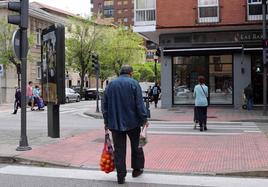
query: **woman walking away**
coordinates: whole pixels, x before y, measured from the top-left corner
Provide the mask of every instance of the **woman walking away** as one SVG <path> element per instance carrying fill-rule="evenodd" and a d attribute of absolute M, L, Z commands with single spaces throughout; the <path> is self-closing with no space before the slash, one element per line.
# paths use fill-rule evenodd
<path fill-rule="evenodd" d="M 194 90 L 194 94 L 196 111 L 198 116 L 198 120 L 200 128 L 200 131 L 207 130 L 207 115 L 208 97 L 208 88 L 205 84 L 205 80 L 204 76 L 200 76 L 198 77 L 198 81 L 199 83 L 195 86 Z"/>

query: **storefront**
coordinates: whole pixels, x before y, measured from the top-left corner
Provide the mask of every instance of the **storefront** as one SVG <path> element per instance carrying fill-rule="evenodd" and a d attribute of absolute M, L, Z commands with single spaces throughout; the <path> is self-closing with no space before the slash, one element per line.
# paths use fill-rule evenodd
<path fill-rule="evenodd" d="M 160 45 L 163 50 L 163 55 L 161 65 L 161 83 L 163 92 L 162 95 L 162 107 L 169 108 L 175 105 L 194 105 L 193 93 L 194 87 L 197 83 L 197 78 L 200 74 L 206 77 L 206 83 L 209 88 L 209 101 L 210 105 L 229 105 L 238 108 L 243 104 L 243 90 L 248 84 L 252 83 L 254 91 L 254 104 L 262 104 L 262 88 L 263 84 L 262 79 L 262 64 L 261 31 L 256 30 L 252 31 L 245 31 L 208 32 L 198 33 L 186 33 L 168 34 L 160 35 Z"/>
<path fill-rule="evenodd" d="M 233 104 L 233 96 L 232 92 L 233 88 L 233 70 L 232 72 L 233 59 L 232 55 L 208 55 L 204 56 L 178 56 L 172 58 L 173 72 L 172 71 L 173 79 L 172 81 L 173 85 L 173 104 L 194 104 L 193 91 L 194 87 L 197 83 L 197 79 L 198 75 L 202 75 L 206 77 L 206 83 L 210 89 L 209 90 L 209 98 L 210 104 Z"/>

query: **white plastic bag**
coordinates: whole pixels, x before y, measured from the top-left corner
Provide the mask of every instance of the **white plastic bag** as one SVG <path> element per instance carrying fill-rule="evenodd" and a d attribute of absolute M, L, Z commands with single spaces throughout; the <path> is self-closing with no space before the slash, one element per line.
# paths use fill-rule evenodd
<path fill-rule="evenodd" d="M 147 128 L 148 128 L 146 125 L 142 127 L 140 135 L 139 143 L 139 147 L 141 147 L 145 146 L 148 142 L 147 133 Z"/>

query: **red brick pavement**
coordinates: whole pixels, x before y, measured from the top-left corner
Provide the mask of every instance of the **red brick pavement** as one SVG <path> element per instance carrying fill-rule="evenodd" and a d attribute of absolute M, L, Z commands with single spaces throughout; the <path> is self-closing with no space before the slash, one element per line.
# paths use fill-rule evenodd
<path fill-rule="evenodd" d="M 156 171 L 169 171 L 183 173 L 216 173 L 240 171 L 250 171 L 268 169 L 268 142 L 264 134 L 260 133 L 249 133 L 249 134 L 218 136 L 196 136 L 162 135 L 149 135 L 149 143 L 145 146 L 144 150 L 146 157 L 145 169 Z M 24 153 L 20 154 L 19 157 L 35 160 L 44 161 L 61 164 L 90 168 L 94 168 L 98 167 L 98 163 L 103 146 L 102 140 L 104 136 L 102 130 L 96 130 L 73 137 L 68 138 L 57 143 L 40 147 Z M 128 145 L 127 167 L 130 168 L 130 154 Z"/>

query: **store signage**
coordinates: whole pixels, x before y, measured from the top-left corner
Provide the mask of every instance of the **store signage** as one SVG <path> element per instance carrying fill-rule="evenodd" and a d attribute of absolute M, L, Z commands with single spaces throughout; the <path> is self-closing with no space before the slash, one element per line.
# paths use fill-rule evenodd
<path fill-rule="evenodd" d="M 261 44 L 263 36 L 262 35 L 262 31 L 260 30 L 254 30 L 250 31 L 237 31 L 215 32 L 210 32 L 194 33 L 190 33 L 168 34 L 164 34 L 160 35 L 160 44 L 164 46 L 168 46 L 172 47 L 173 46 L 180 47 L 180 45 L 183 47 L 189 45 L 188 47 L 193 47 L 190 45 L 195 45 L 196 44 L 200 45 L 217 44 L 233 44 L 240 43 L 247 44 L 257 43 Z"/>

